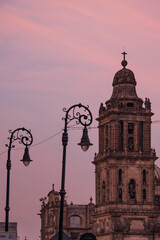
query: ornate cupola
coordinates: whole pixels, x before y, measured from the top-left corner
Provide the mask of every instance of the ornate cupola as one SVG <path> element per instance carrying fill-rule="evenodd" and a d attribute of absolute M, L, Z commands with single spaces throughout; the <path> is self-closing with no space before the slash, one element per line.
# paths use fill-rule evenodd
<path fill-rule="evenodd" d="M 126 52 L 122 53 L 124 56 L 124 58 L 122 62 L 121 63 L 123 67 L 123 68 L 116 73 L 113 80 L 112 87 L 113 85 L 113 90 L 112 95 L 110 99 L 106 101 L 106 107 L 107 109 L 116 108 L 122 108 L 126 106 L 134 108 L 133 107 L 137 109 L 141 109 L 142 108 L 143 100 L 137 96 L 136 89 L 136 82 L 134 74 L 131 70 L 126 68 L 127 64 L 127 62 L 125 59 L 125 58 Z"/>
<path fill-rule="evenodd" d="M 126 53 L 124 52 L 124 58 L 121 64 L 122 64 L 123 68 L 116 73 L 113 80 L 113 91 L 110 99 L 105 102 L 105 106 L 102 104 L 100 105 L 98 121 L 99 121 L 99 153 L 101 154 L 105 152 L 111 153 L 115 152 L 134 152 L 134 155 L 142 152 L 148 154 L 151 150 L 151 142 L 150 129 L 151 117 L 153 114 L 151 111 L 151 105 L 150 101 L 147 97 L 143 108 L 143 100 L 137 96 L 136 89 L 136 82 L 134 74 L 131 70 L 126 68 L 127 64 L 125 57 Z"/>
<path fill-rule="evenodd" d="M 125 59 L 125 55 L 126 53 L 124 51 L 124 58 L 121 64 L 122 64 L 123 68 L 116 73 L 113 80 L 113 92 L 111 97 L 107 102 L 106 100 L 106 105 L 107 107 L 120 106 L 122 107 L 124 103 L 124 101 L 130 105 L 134 105 L 134 102 L 137 107 L 142 107 L 142 103 L 143 103 L 142 99 L 138 98 L 135 87 L 136 86 L 136 82 L 134 74 L 131 70 L 126 68 L 127 64 L 127 62 Z"/>

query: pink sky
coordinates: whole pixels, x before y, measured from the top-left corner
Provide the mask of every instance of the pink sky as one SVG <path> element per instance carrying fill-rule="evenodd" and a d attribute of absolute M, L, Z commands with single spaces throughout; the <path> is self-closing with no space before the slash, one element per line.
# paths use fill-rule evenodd
<path fill-rule="evenodd" d="M 112 83 L 114 75 L 121 67 L 120 63 L 122 59 L 121 52 L 125 50 L 128 54 L 127 56 L 128 66 L 135 74 L 137 82 L 137 93 L 143 100 L 148 96 L 151 100 L 154 114 L 153 121 L 160 120 L 160 79 L 160 17 L 159 13 L 160 7 L 160 1 L 138 0 L 115 0 L 111 1 L 101 0 L 60 0 L 34 0 L 30 1 L 24 0 L 0 1 L 0 100 L 1 118 L 0 131 L 1 135 L 0 142 L 0 154 L 6 150 L 5 145 L 8 141 L 9 129 L 14 130 L 19 127 L 24 127 L 32 130 L 35 145 L 62 130 L 65 123 L 61 120 L 64 115 L 62 107 L 68 108 L 74 104 L 80 103 L 90 106 L 94 120 L 98 115 L 99 104 L 110 98 L 112 91 Z M 28 240 L 38 240 L 40 233 L 40 219 L 37 215 L 40 210 L 40 198 L 48 195 L 54 182 L 56 190 L 60 190 L 62 152 L 61 133 L 55 137 L 30 149 L 30 155 L 33 161 L 27 169 L 19 160 L 23 155 L 23 150 L 12 151 L 11 156 L 12 162 L 10 196 L 10 221 L 18 222 L 18 233 L 22 240 L 26 236 Z M 67 165 L 66 180 L 67 202 L 88 204 L 90 196 L 94 196 L 94 168 L 92 164 L 94 153 L 98 151 L 98 129 L 89 130 L 90 140 L 95 145 L 84 154 L 77 145 L 81 137 L 81 129 L 77 130 L 71 129 L 69 133 L 69 143 L 67 151 Z M 4 221 L 5 217 L 6 173 L 7 152 L 0 156 L 0 221 Z M 153 123 L 152 130 L 152 147 L 156 148 L 157 154 L 159 156 L 160 123 Z M 96 127 L 98 122 L 94 121 L 92 126 Z M 16 143 L 17 148 L 23 147 Z M 71 125 L 76 124 L 72 121 Z"/>

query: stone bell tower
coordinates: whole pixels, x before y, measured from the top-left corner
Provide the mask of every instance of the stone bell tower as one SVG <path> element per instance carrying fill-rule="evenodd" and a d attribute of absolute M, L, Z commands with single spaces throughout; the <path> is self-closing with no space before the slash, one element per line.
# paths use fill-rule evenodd
<path fill-rule="evenodd" d="M 146 98 L 144 104 L 142 99 L 137 96 L 136 89 L 136 80 L 133 72 L 126 68 L 127 64 L 125 57 L 126 53 L 124 51 L 122 64 L 123 68 L 115 74 L 113 81 L 113 92 L 111 98 L 105 102 L 105 106 L 101 105 L 99 111 L 99 116 L 97 120 L 99 123 L 99 153 L 95 155 L 94 159 L 96 180 L 96 208 L 95 221 L 93 230 L 98 240 L 138 240 L 159 239 L 159 233 L 160 213 L 158 205 L 155 204 L 155 185 L 154 181 L 155 175 L 155 160 L 157 159 L 155 150 L 151 149 L 151 116 L 152 116 L 150 99 Z"/>

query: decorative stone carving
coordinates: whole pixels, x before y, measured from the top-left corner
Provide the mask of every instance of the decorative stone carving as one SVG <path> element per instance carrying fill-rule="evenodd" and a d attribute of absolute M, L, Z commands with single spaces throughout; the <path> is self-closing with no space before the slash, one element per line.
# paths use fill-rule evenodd
<path fill-rule="evenodd" d="M 103 103 L 101 103 L 99 110 L 99 114 L 103 113 L 105 110 L 105 106 L 104 108 Z"/>
<path fill-rule="evenodd" d="M 151 103 L 149 98 L 145 98 L 145 108 L 150 110 L 151 108 Z"/>
<path fill-rule="evenodd" d="M 135 220 L 131 220 L 130 223 L 130 230 L 133 231 L 131 230 L 135 231 L 140 230 L 144 230 L 144 220 L 133 219 Z"/>

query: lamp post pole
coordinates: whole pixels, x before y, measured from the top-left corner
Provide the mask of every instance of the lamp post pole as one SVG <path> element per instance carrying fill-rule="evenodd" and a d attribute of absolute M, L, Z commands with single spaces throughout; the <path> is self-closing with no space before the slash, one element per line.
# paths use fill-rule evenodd
<path fill-rule="evenodd" d="M 25 150 L 24 155 L 22 160 L 25 166 L 28 166 L 31 161 L 29 154 L 28 147 L 29 146 L 31 145 L 33 141 L 33 137 L 29 130 L 28 130 L 24 128 L 19 128 L 13 131 L 9 130 L 9 132 L 11 135 L 9 138 L 9 144 L 10 145 L 6 144 L 6 147 L 8 147 L 8 157 L 6 166 L 7 170 L 7 180 L 6 197 L 6 205 L 5 209 L 6 213 L 5 220 L 5 231 L 8 232 L 9 218 L 9 209 L 10 211 L 9 202 L 10 184 L 10 179 L 11 161 L 10 157 L 11 155 L 11 149 L 15 147 L 13 144 L 13 142 L 15 142 L 17 140 L 24 145 L 25 145 Z"/>
<path fill-rule="evenodd" d="M 68 142 L 68 138 L 67 127 L 70 122 L 75 119 L 76 120 L 76 124 L 80 124 L 84 126 L 83 135 L 81 141 L 82 142 L 77 145 L 80 145 L 83 151 L 85 151 L 92 145 L 89 140 L 88 136 L 88 132 L 86 127 L 90 125 L 92 122 L 92 115 L 89 109 L 88 110 L 88 105 L 87 107 L 81 104 L 78 104 L 71 106 L 67 111 L 65 107 L 63 110 L 66 114 L 64 118 L 62 119 L 65 121 L 64 130 L 62 137 L 63 152 L 62 169 L 61 187 L 60 194 L 61 200 L 60 205 L 60 209 L 59 228 L 59 235 L 58 240 L 63 240 L 63 220 L 64 204 L 64 200 L 66 192 L 65 191 L 65 175 L 66 157 L 66 149 Z M 80 114 L 79 109 L 83 109 L 83 113 L 81 113 Z"/>

